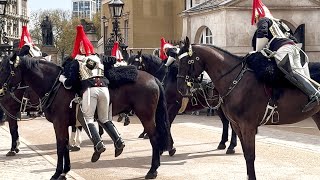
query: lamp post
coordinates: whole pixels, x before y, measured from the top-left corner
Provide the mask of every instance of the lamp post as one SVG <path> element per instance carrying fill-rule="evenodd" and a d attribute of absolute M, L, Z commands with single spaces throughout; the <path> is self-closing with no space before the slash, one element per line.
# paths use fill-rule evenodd
<path fill-rule="evenodd" d="M 8 1 L 6 0 L 0 0 L 0 32 L 0 42 L 2 39 L 2 41 L 0 45 L 0 56 L 4 56 L 2 55 L 6 52 L 10 52 L 12 50 L 12 46 L 10 45 L 9 44 L 9 39 L 5 36 L 7 36 L 7 33 L 5 31 L 5 24 L 6 22 L 4 18 L 6 12 L 6 8 Z"/>
<path fill-rule="evenodd" d="M 105 55 L 106 53 L 106 41 L 107 43 L 106 39 L 107 35 L 105 34 L 107 34 L 106 29 L 106 23 L 108 23 L 108 18 L 107 20 L 106 16 L 104 16 L 101 18 L 103 22 L 103 50 Z"/>
<path fill-rule="evenodd" d="M 127 57 L 127 53 L 126 49 L 128 46 L 124 44 L 124 39 L 122 38 L 122 34 L 119 32 L 120 30 L 119 26 L 120 22 L 119 23 L 119 18 L 121 18 L 124 5 L 124 3 L 120 0 L 111 0 L 108 4 L 112 20 L 113 20 L 112 25 L 113 25 L 112 32 L 111 34 L 110 32 L 110 36 L 105 42 L 105 54 L 107 55 L 111 55 L 111 50 L 113 46 L 115 41 L 118 41 L 123 55 L 126 60 Z"/>

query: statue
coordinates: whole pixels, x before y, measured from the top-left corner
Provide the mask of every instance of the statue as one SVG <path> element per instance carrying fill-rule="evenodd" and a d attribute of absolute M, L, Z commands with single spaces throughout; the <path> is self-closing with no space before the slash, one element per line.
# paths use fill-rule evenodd
<path fill-rule="evenodd" d="M 48 16 L 46 16 L 44 20 L 41 23 L 42 35 L 43 45 L 53 45 L 53 38 L 52 25 L 51 21 L 50 21 Z"/>

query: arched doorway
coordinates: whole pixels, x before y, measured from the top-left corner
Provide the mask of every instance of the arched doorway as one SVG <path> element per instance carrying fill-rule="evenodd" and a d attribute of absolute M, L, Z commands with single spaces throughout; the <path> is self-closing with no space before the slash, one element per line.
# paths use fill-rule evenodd
<path fill-rule="evenodd" d="M 212 31 L 206 26 L 203 26 L 199 28 L 196 34 L 195 39 L 195 43 L 206 44 L 214 44 Z"/>

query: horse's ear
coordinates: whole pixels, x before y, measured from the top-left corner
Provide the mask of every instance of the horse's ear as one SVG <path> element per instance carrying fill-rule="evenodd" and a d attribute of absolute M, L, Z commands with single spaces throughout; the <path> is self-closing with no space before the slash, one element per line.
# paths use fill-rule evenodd
<path fill-rule="evenodd" d="M 138 56 L 141 57 L 142 53 L 142 49 L 139 51 L 137 51 Z"/>
<path fill-rule="evenodd" d="M 189 47 L 190 46 L 190 42 L 188 36 L 186 36 L 185 43 L 184 42 L 185 46 Z"/>

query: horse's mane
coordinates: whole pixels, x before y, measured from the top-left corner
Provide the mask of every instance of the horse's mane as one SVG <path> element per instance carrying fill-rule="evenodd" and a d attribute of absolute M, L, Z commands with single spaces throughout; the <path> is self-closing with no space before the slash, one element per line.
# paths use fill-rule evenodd
<path fill-rule="evenodd" d="M 243 58 L 242 56 L 238 56 L 234 54 L 233 54 L 230 52 L 219 47 L 209 44 L 200 44 L 207 47 L 210 47 L 212 49 L 216 49 L 224 53 L 229 55 L 230 56 L 240 60 L 240 59 L 244 59 Z"/>
<path fill-rule="evenodd" d="M 154 72 L 150 74 L 156 73 L 156 71 L 162 66 L 160 65 L 164 65 L 161 59 L 158 57 L 154 55 L 150 54 L 142 54 L 142 57 L 145 63 L 145 65 L 149 66 L 150 69 L 155 71 Z M 170 65 L 169 70 L 167 77 L 169 78 L 173 77 L 175 80 L 178 73 L 178 63 L 175 61 L 174 63 Z M 163 69 L 161 71 L 156 74 L 153 75 L 157 76 L 159 74 L 164 75 L 164 71 Z"/>

